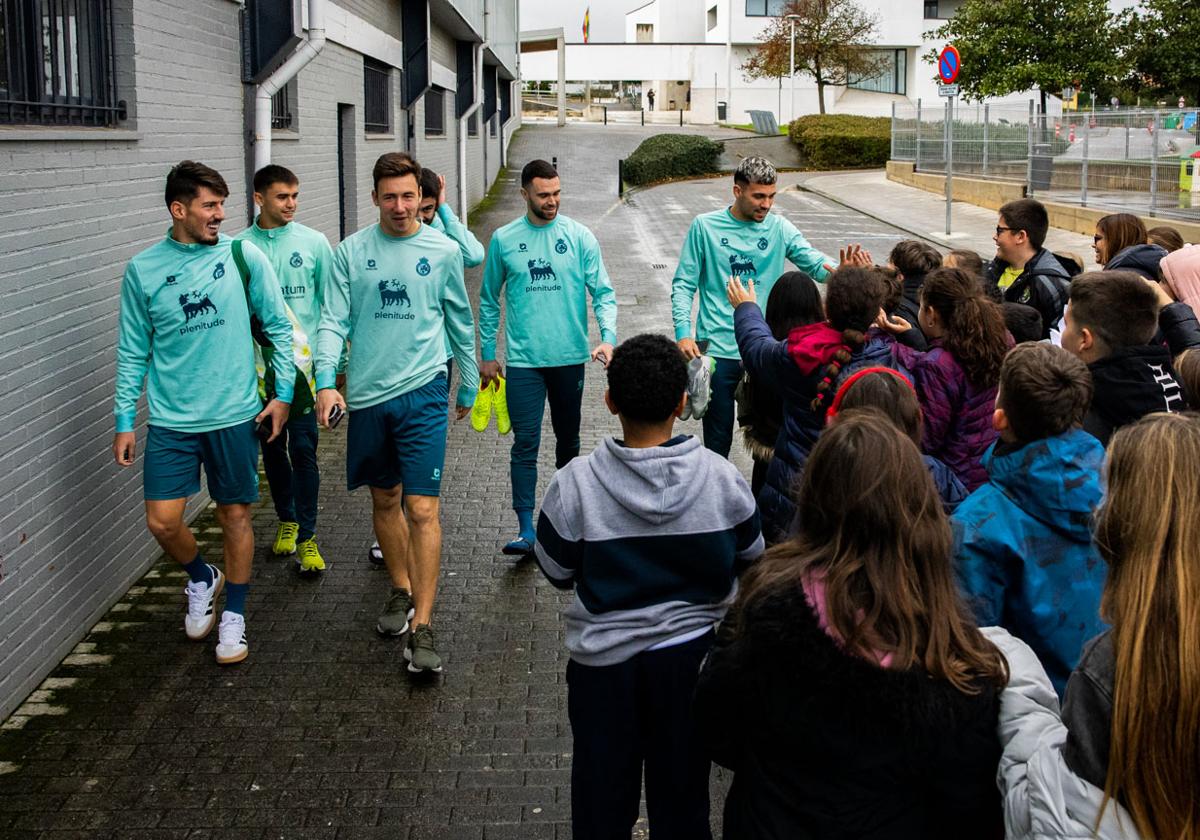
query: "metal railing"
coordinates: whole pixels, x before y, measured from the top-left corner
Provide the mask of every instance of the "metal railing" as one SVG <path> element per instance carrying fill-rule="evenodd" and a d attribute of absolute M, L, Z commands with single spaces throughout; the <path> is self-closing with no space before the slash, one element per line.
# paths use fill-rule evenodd
<path fill-rule="evenodd" d="M 0 36 L 3 40 L 0 65 L 0 124 L 24 124 L 78 126 L 111 126 L 126 118 L 126 104 L 117 98 L 113 50 L 113 31 L 110 0 L 0 0 Z"/>
<path fill-rule="evenodd" d="M 953 176 L 1025 183 L 1027 195 L 1058 202 L 1170 218 L 1200 220 L 1200 178 L 1181 177 L 1183 170 L 1200 168 L 1200 160 L 1189 157 L 1200 148 L 1200 130 L 1197 109 L 1134 109 L 1041 114 L 1032 99 L 1027 105 L 956 103 L 948 127 L 944 100 L 934 103 L 918 101 L 913 105 L 898 102 L 892 110 L 891 159 L 913 161 L 918 172 L 945 173 L 948 159 Z M 1188 190 L 1188 179 L 1197 185 Z"/>

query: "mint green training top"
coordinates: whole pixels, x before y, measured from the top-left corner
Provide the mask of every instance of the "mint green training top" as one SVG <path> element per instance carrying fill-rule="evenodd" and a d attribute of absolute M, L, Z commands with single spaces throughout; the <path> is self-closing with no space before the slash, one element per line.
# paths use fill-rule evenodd
<path fill-rule="evenodd" d="M 325 290 L 315 358 L 317 389 L 334 387 L 339 358 L 346 340 L 353 344 L 347 371 L 347 403 L 351 410 L 371 407 L 424 386 L 446 370 L 444 334 L 448 333 L 461 376 L 457 405 L 473 406 L 479 380 L 475 352 L 474 321 L 464 282 L 462 258 L 458 247 L 449 238 L 422 224 L 416 233 L 406 237 L 390 237 L 376 223 L 344 239 L 334 253 L 332 276 Z"/>
<path fill-rule="evenodd" d="M 709 342 L 707 354 L 717 358 L 738 360 L 740 356 L 734 333 L 733 309 L 728 302 L 726 287 L 730 275 L 738 276 L 743 282 L 754 281 L 757 298 L 764 309 L 770 292 L 780 275 L 785 272 L 785 259 L 818 281 L 823 281 L 828 272 L 822 267 L 827 263 L 837 263 L 811 245 L 792 223 L 778 213 L 769 213 L 762 222 L 743 222 L 733 217 L 729 207 L 697 216 L 689 229 L 672 283 L 671 301 L 676 340 L 691 337 Z M 698 315 L 694 333 L 691 324 L 692 303 L 699 288 L 700 295 Z"/>
<path fill-rule="evenodd" d="M 222 234 L 215 245 L 181 244 L 169 235 L 130 260 L 122 280 L 117 353 L 115 412 L 117 432 L 133 431 L 142 384 L 146 380 L 150 425 L 193 433 L 225 428 L 251 419 L 262 411 L 246 291 L 232 256 L 232 238 Z M 264 254 L 251 243 L 242 245 L 249 276 L 249 302 L 276 350 L 271 360 L 276 374 L 278 400 L 291 403 L 296 373 L 292 353 L 292 328 L 274 272 Z"/>
<path fill-rule="evenodd" d="M 477 266 L 483 262 L 485 255 L 484 247 L 466 225 L 462 223 L 448 204 L 439 204 L 435 217 L 429 226 L 453 240 L 459 246 L 465 267 L 469 268 Z"/>
<path fill-rule="evenodd" d="M 587 324 L 587 298 L 589 294 L 602 341 L 615 345 L 617 309 L 615 294 L 604 266 L 596 238 L 585 226 L 561 214 L 544 226 L 534 226 L 525 215 L 495 231 L 490 239 L 480 295 L 480 333 L 482 358 L 487 361 L 496 360 L 496 336 L 499 322 L 501 289 L 507 307 L 505 336 L 507 364 L 519 367 L 551 367 L 585 363 L 590 357 Z"/>
<path fill-rule="evenodd" d="M 325 236 L 317 231 L 295 222 L 268 230 L 260 227 L 256 218 L 255 223 L 237 234 L 235 238 L 252 242 L 267 256 L 277 277 L 285 302 L 289 305 L 312 345 L 315 340 L 320 319 L 322 294 L 330 274 L 333 252 Z"/>

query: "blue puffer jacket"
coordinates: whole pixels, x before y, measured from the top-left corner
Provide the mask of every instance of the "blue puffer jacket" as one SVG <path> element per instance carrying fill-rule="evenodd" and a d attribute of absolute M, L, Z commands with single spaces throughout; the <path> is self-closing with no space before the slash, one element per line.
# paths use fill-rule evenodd
<path fill-rule="evenodd" d="M 823 369 L 807 374 L 802 373 L 793 360 L 786 340 L 776 340 L 767 325 L 761 310 L 756 304 L 742 304 L 734 312 L 735 332 L 743 364 L 751 376 L 771 381 L 781 396 L 783 405 L 783 422 L 767 472 L 765 483 L 757 498 L 762 520 L 762 531 L 768 543 L 780 542 L 790 534 L 795 513 L 794 486 L 824 425 L 824 414 L 815 413 L 811 407 Z M 843 378 L 864 367 L 877 366 L 898 368 L 893 358 L 894 338 L 872 328 L 863 347 L 855 349 L 831 390 L 831 395 Z"/>
<path fill-rule="evenodd" d="M 1037 441 L 1001 454 L 992 446 L 982 459 L 990 478 L 960 505 L 951 519 L 954 533 L 956 572 L 980 626 L 1000 625 L 1028 644 L 1038 655 L 1061 697 L 1086 641 L 1107 629 L 1099 616 L 1099 606 L 1107 568 L 1092 544 L 1090 528 L 1092 514 L 1101 498 L 1100 476 L 1105 448 L 1091 435 L 1079 428 L 1061 435 Z"/>

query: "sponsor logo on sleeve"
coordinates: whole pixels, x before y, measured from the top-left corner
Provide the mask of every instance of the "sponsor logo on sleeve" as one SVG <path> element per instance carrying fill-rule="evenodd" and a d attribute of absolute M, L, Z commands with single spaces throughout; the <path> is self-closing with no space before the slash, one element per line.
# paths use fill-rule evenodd
<path fill-rule="evenodd" d="M 377 268 L 376 259 L 368 259 L 366 262 L 366 270 L 376 270 Z"/>
<path fill-rule="evenodd" d="M 165 280 L 166 285 L 175 285 L 177 282 L 177 275 L 168 275 Z"/>

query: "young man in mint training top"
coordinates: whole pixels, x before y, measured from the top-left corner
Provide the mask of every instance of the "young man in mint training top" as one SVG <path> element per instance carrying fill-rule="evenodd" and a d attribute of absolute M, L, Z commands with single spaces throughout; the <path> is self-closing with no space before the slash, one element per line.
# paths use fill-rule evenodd
<path fill-rule="evenodd" d="M 418 218 L 420 165 L 408 155 L 388 152 L 375 162 L 373 200 L 379 208 L 379 222 L 345 239 L 335 250 L 331 282 L 326 287 L 317 341 L 316 364 L 318 421 L 327 427 L 331 408 L 348 404 L 347 475 L 350 490 L 367 485 L 372 495 L 373 521 L 393 588 L 377 624 L 378 633 L 399 636 L 413 626 L 404 650 L 410 672 L 441 672 L 442 668 L 431 625 L 438 578 L 441 537 L 438 500 L 444 462 L 449 400 L 444 338 L 447 334 L 462 376 L 454 414 L 461 420 L 474 402 L 479 375 L 475 359 L 474 323 L 463 277 L 462 259 L 457 245 L 422 223 Z M 346 341 L 354 344 L 348 362 L 346 399 L 334 388 L 339 359 Z"/>
<path fill-rule="evenodd" d="M 215 625 L 215 601 L 223 588 L 227 597 L 220 623 L 216 660 L 223 665 L 243 660 L 248 654 L 244 614 L 254 548 L 250 507 L 258 498 L 256 423 L 274 440 L 287 423 L 295 376 L 291 328 L 279 286 L 267 258 L 249 242 L 240 244 L 249 287 L 243 282 L 231 238 L 219 234 L 228 187 L 218 172 L 200 163 L 184 160 L 168 173 L 164 197 L 173 222 L 165 238 L 135 256 L 127 266 L 122 283 L 117 358 L 114 458 L 123 468 L 134 464 L 137 404 L 146 381 L 149 422 L 144 460 L 144 494 L 148 527 L 163 549 L 189 573 L 185 630 L 190 639 L 204 639 Z M 183 517 L 187 497 L 199 491 L 202 464 L 223 534 L 225 573 L 205 562 Z M 256 315 L 275 350 L 276 397 L 264 408 L 259 397 L 250 315 Z"/>
<path fill-rule="evenodd" d="M 617 303 L 594 235 L 583 225 L 559 214 L 560 182 L 556 169 L 544 160 L 533 160 L 522 170 L 522 194 L 527 204 L 527 214 L 494 232 L 490 240 L 480 295 L 481 376 L 484 387 L 503 373 L 495 351 L 502 292 L 507 309 L 505 337 L 508 372 L 505 392 L 514 434 L 510 465 L 513 505 L 518 521 L 518 536 L 502 548 L 505 554 L 522 556 L 532 553 L 536 539 L 533 521 L 537 474 L 537 460 L 544 409 L 548 397 L 556 445 L 555 468 L 560 468 L 580 453 L 579 435 L 585 363 L 590 359 L 608 365 L 616 338 Z M 587 302 L 590 295 L 601 341 L 592 351 L 588 349 Z"/>
<path fill-rule="evenodd" d="M 423 168 L 421 175 L 421 201 L 419 207 L 419 215 L 422 223 L 447 236 L 459 247 L 465 269 L 482 264 L 485 254 L 483 246 L 465 224 L 461 222 L 446 202 L 445 178 L 428 168 Z M 378 565 L 384 563 L 378 540 L 369 551 L 370 562 Z M 452 378 L 453 364 L 453 354 L 447 337 L 446 346 L 447 379 Z"/>
<path fill-rule="evenodd" d="M 785 268 L 785 259 L 820 282 L 833 269 L 830 258 L 810 244 L 794 225 L 778 213 L 770 213 L 776 193 L 777 170 L 770 162 L 757 156 L 744 159 L 734 173 L 733 202 L 730 207 L 697 216 L 689 229 L 672 283 L 671 302 L 677 344 L 688 360 L 705 354 L 715 359 L 716 368 L 712 376 L 710 402 L 702 421 L 705 447 L 727 457 L 732 443 L 734 416 L 734 392 L 742 374 L 740 356 L 734 334 L 733 311 L 724 292 L 730 275 L 753 281 L 763 301 Z M 700 296 L 696 327 L 692 328 L 691 311 L 697 292 Z"/>
<path fill-rule="evenodd" d="M 260 169 L 254 176 L 254 199 L 260 210 L 253 224 L 235 237 L 252 243 L 266 254 L 276 274 L 282 294 L 311 344 L 315 341 L 320 318 L 322 290 L 327 283 L 333 254 L 325 235 L 294 221 L 299 199 L 299 178 L 286 167 L 272 164 Z M 310 400 L 297 400 L 284 432 L 271 442 L 262 441 L 263 464 L 279 522 L 272 550 L 275 555 L 296 554 L 297 566 L 301 574 L 318 574 L 326 568 L 315 539 L 320 479 L 316 452 L 318 440 L 317 419 Z"/>

